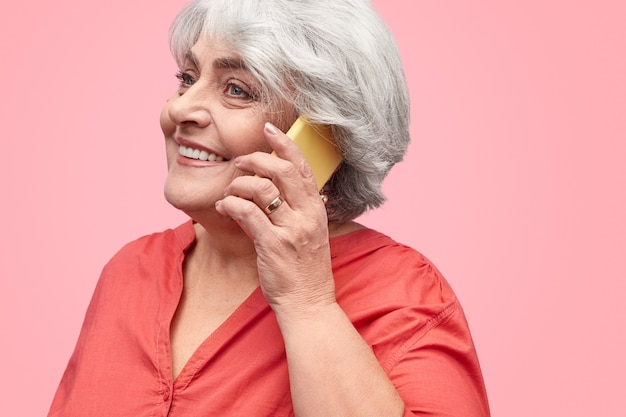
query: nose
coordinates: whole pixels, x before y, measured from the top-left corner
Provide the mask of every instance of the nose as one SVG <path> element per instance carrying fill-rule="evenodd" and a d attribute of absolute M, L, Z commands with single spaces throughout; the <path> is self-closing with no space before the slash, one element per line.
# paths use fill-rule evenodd
<path fill-rule="evenodd" d="M 166 105 L 167 109 L 167 113 L 172 122 L 179 126 L 188 125 L 195 125 L 199 127 L 204 127 L 211 123 L 211 114 L 209 110 L 209 104 L 210 100 L 197 83 L 183 92 L 179 92 L 169 99 Z"/>

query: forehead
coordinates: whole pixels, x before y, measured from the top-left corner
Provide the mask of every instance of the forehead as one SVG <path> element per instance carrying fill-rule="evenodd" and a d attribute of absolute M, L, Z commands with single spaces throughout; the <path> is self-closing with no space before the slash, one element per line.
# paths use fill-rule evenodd
<path fill-rule="evenodd" d="M 249 71 L 243 60 L 232 47 L 231 47 L 224 41 L 200 38 L 185 55 L 185 60 L 198 68 L 209 66 L 215 69 L 220 69 Z"/>

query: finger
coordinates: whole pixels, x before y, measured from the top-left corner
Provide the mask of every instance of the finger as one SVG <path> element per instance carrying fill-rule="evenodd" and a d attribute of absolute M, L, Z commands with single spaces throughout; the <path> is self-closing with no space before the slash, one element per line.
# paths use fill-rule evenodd
<path fill-rule="evenodd" d="M 238 191 L 239 195 L 252 199 L 261 205 L 268 197 L 274 197 L 278 194 L 282 195 L 294 209 L 301 210 L 306 207 L 310 207 L 312 201 L 321 201 L 317 186 L 313 178 L 304 177 L 294 165 L 294 164 L 272 155 L 260 153 L 238 157 L 235 162 L 239 169 L 255 172 L 257 180 L 264 180 L 272 184 L 277 191 L 273 193 L 270 192 L 271 187 L 264 185 L 262 190 L 256 190 L 242 191 Z M 228 190 L 233 193 L 235 188 Z M 259 186 L 264 183 L 258 182 Z M 261 196 L 266 195 L 265 199 Z"/>
<path fill-rule="evenodd" d="M 310 190 L 315 193 L 318 192 L 313 170 L 301 151 L 292 139 L 268 122 L 266 123 L 264 131 L 268 142 L 278 157 L 287 161 L 291 162 L 296 170 L 305 181 L 311 184 Z"/>
<path fill-rule="evenodd" d="M 275 198 L 281 194 L 277 187 L 269 178 L 265 178 L 250 176 L 243 176 L 235 178 L 225 189 L 224 196 L 228 196 L 230 195 L 253 201 L 255 203 L 261 208 L 267 207 Z"/>
<path fill-rule="evenodd" d="M 257 177 L 246 176 L 237 178 L 225 189 L 225 196 L 232 196 L 248 200 L 254 202 L 263 213 L 271 218 L 273 224 L 277 226 L 283 226 L 289 224 L 293 219 L 293 213 L 286 200 L 275 185 L 270 179 Z M 275 213 L 279 207 L 282 207 L 277 219 Z"/>
<path fill-rule="evenodd" d="M 305 205 L 309 205 L 312 198 L 319 199 L 317 187 L 311 168 L 298 148 L 289 137 L 268 123 L 264 131 L 269 144 L 275 149 L 276 155 L 271 155 L 263 153 L 256 153 L 236 158 L 235 163 L 240 170 L 253 172 L 259 176 L 271 179 L 294 208 L 300 208 Z"/>
<path fill-rule="evenodd" d="M 260 207 L 255 202 L 234 196 L 228 196 L 223 199 L 218 201 L 215 206 L 217 211 L 222 215 L 230 217 L 240 225 L 253 240 L 260 242 L 266 242 L 273 237 L 274 230 L 276 225 L 273 224 L 270 216 L 266 215 Z M 272 217 L 281 210 L 287 210 L 288 206 L 283 202 L 271 215 Z"/>
<path fill-rule="evenodd" d="M 292 162 L 296 167 L 300 168 L 304 171 L 309 171 L 301 173 L 310 173 L 310 168 L 299 148 L 295 144 L 293 140 L 271 123 L 267 122 L 264 128 L 264 133 L 267 141 L 274 151 L 277 156 L 285 160 Z"/>

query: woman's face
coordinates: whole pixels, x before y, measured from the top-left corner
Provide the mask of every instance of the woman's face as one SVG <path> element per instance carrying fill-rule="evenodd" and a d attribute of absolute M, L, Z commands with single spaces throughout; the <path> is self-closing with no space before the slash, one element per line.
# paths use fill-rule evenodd
<path fill-rule="evenodd" d="M 283 120 L 290 123 L 295 119 L 293 108 L 285 103 L 282 107 L 283 118 L 276 111 L 270 112 L 266 104 L 258 99 L 260 84 L 242 64 L 236 53 L 224 43 L 200 39 L 190 50 L 178 74 L 180 82 L 178 90 L 166 103 L 161 113 L 160 121 L 166 143 L 168 174 L 165 185 L 165 197 L 171 204 L 193 216 L 214 210 L 214 203 L 223 197 L 224 189 L 235 177 L 248 174 L 235 168 L 233 161 L 237 156 L 259 151 L 271 152 L 263 136 L 263 126 L 268 120 L 284 130 L 289 127 L 276 122 Z"/>

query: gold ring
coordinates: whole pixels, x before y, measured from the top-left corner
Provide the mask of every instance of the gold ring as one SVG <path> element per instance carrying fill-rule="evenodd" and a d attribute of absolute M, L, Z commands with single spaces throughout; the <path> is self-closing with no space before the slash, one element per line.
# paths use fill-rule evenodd
<path fill-rule="evenodd" d="M 264 213 L 269 216 L 269 215 L 277 209 L 283 202 L 283 200 L 280 195 L 279 195 L 267 206 L 263 209 Z"/>

